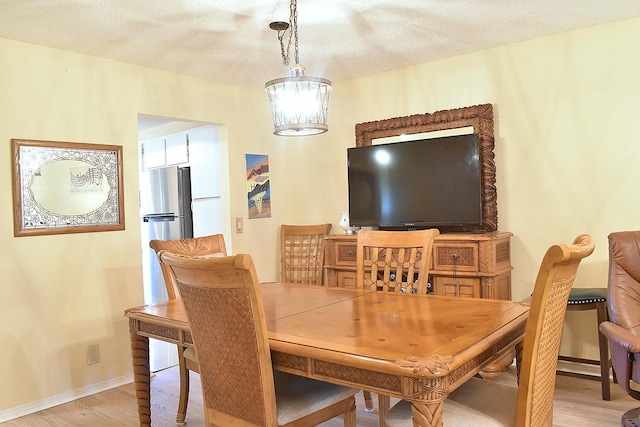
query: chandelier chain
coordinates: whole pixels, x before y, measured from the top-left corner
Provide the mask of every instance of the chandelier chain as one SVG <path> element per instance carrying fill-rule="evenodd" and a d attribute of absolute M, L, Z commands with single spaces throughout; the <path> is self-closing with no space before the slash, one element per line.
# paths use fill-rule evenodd
<path fill-rule="evenodd" d="M 281 50 L 281 54 L 283 61 L 283 65 L 288 66 L 290 62 L 289 56 L 292 40 L 294 38 L 294 53 L 295 65 L 299 64 L 298 32 L 297 31 L 297 0 L 291 0 L 290 7 L 289 28 L 282 30 L 278 29 L 278 39 L 280 43 Z M 286 51 L 285 48 L 284 38 L 287 33 L 289 30 Z"/>
<path fill-rule="evenodd" d="M 283 65 L 287 66 L 289 65 L 289 61 L 288 54 L 290 49 L 291 41 L 291 37 L 289 37 L 287 48 L 285 53 L 285 51 L 283 39 L 286 32 L 286 30 L 284 31 L 278 31 L 278 39 L 280 43 L 281 50 L 281 54 L 283 61 Z"/>
<path fill-rule="evenodd" d="M 297 19 L 298 16 L 297 11 L 297 0 L 291 0 L 291 6 L 290 19 L 293 33 L 295 46 L 294 45 L 295 53 L 295 65 L 299 64 L 299 53 L 298 42 Z"/>

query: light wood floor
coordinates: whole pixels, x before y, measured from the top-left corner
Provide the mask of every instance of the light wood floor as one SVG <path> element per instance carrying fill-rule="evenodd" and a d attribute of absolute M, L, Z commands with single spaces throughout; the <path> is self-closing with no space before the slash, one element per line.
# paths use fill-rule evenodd
<path fill-rule="evenodd" d="M 133 383 L 1 424 L 5 427 L 88 426 L 94 427 L 137 426 L 137 410 Z M 559 376 L 557 380 L 554 410 L 554 426 L 563 427 L 616 427 L 620 425 L 620 418 L 623 413 L 632 408 L 640 406 L 639 402 L 626 395 L 617 384 L 612 384 L 612 397 L 610 401 L 603 401 L 600 397 L 600 382 Z M 152 409 L 153 425 L 159 427 L 175 427 L 175 416 L 179 379 L 178 369 L 174 367 L 158 372 L 152 379 Z M 188 426 L 196 427 L 204 425 L 199 375 L 191 374 L 191 391 L 187 421 Z M 361 393 L 357 394 L 357 425 L 364 427 L 378 427 L 377 410 L 373 413 L 365 413 Z M 515 382 L 514 368 L 500 376 L 500 382 Z M 342 420 L 339 418 L 321 425 L 323 427 L 343 427 Z"/>

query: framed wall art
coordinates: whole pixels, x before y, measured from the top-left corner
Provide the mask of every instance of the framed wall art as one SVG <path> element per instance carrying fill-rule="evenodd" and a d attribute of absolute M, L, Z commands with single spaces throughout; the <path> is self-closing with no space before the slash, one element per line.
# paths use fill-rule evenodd
<path fill-rule="evenodd" d="M 14 237 L 26 236 L 120 230 L 125 230 L 124 216 L 122 146 L 82 143 L 16 139 L 12 139 L 13 193 L 14 221 Z"/>
<path fill-rule="evenodd" d="M 246 162 L 246 168 L 248 215 L 248 219 L 263 218 L 271 218 L 270 182 L 269 175 L 269 164 L 268 155 L 254 154 L 246 154 L 245 158 Z"/>

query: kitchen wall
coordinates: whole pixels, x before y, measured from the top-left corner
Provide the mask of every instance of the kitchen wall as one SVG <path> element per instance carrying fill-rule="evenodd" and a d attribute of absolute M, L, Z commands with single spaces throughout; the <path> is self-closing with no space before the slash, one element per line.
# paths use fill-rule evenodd
<path fill-rule="evenodd" d="M 234 253 L 249 252 L 254 256 L 261 280 L 276 280 L 278 226 L 282 223 L 332 222 L 338 233 L 339 212 L 347 209 L 346 148 L 354 145 L 355 123 L 484 103 L 494 104 L 499 222 L 500 230 L 512 231 L 513 299 L 528 295 L 544 250 L 554 242 L 570 242 L 578 233 L 591 233 L 597 245 L 596 252 L 583 263 L 576 286 L 606 286 L 607 234 L 613 230 L 638 229 L 638 202 L 633 197 L 640 178 L 637 116 L 640 20 L 636 18 L 484 51 L 335 84 L 330 105 L 329 133 L 301 140 L 273 137 L 265 93 L 67 52 L 0 39 L 1 126 L 0 185 L 7 196 L 0 206 L 0 275 L 3 279 L 0 296 L 5 305 L 0 315 L 5 356 L 0 369 L 0 418 L 50 405 L 131 380 L 131 372 L 127 323 L 122 314 L 125 308 L 142 303 L 140 247 L 137 202 L 137 113 L 217 124 L 229 163 L 229 219 L 244 216 L 244 234 L 232 234 Z M 124 145 L 126 231 L 13 238 L 13 209 L 8 197 L 11 187 L 9 139 L 26 138 Z M 245 153 L 270 155 L 272 190 L 272 219 L 246 220 L 244 157 Z M 562 349 L 576 356 L 596 357 L 595 314 L 571 313 L 565 332 Z M 85 365 L 86 345 L 100 343 L 102 361 L 95 365 Z"/>

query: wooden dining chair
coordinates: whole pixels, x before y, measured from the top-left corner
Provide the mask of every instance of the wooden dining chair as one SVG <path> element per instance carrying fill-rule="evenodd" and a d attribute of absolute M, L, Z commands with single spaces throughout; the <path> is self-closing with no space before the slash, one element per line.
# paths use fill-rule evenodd
<path fill-rule="evenodd" d="M 388 292 L 402 293 L 407 295 L 418 294 L 426 294 L 430 261 L 434 240 L 440 233 L 436 228 L 427 230 L 397 231 L 359 230 L 357 238 L 356 264 L 356 283 L 359 288 Z M 389 396 L 378 394 L 378 405 L 380 421 L 380 426 L 384 427 L 384 418 L 390 407 L 390 400 Z M 371 393 L 364 390 L 364 396 L 366 411 L 372 412 L 373 408 Z"/>
<path fill-rule="evenodd" d="M 191 258 L 162 251 L 159 258 L 171 271 L 183 301 L 195 349 L 199 359 L 206 426 L 289 426 L 293 427 L 314 426 L 340 415 L 344 416 L 344 427 L 356 427 L 354 389 L 273 370 L 261 290 L 251 256 L 247 254 L 217 258 Z"/>
<path fill-rule="evenodd" d="M 281 225 L 280 251 L 281 277 L 281 282 L 304 284 L 323 285 L 324 269 L 324 239 L 329 233 L 332 226 L 329 222 L 325 224 L 309 225 Z"/>
<path fill-rule="evenodd" d="M 211 257 L 227 255 L 224 237 L 221 233 L 213 235 L 177 240 L 151 240 L 149 245 L 159 256 L 159 252 L 165 250 L 176 254 L 192 256 L 206 256 Z M 178 345 L 178 362 L 180 373 L 180 389 L 179 400 L 176 418 L 176 423 L 180 425 L 185 424 L 186 413 L 188 404 L 189 390 L 189 371 L 199 372 L 198 361 L 195 352 L 191 349 Z M 169 298 L 174 299 L 180 297 L 177 288 L 169 269 L 164 265 L 160 263 L 162 273 Z"/>
<path fill-rule="evenodd" d="M 446 426 L 467 426 L 471 425 L 496 426 L 537 427 L 553 425 L 553 403 L 557 361 L 568 297 L 580 262 L 594 251 L 594 245 L 589 235 L 579 235 L 571 245 L 559 244 L 551 246 L 547 251 L 541 263 L 534 287 L 523 345 L 518 346 L 517 353 L 519 383 L 517 387 L 473 377 L 448 396 L 444 403 L 443 419 Z M 388 427 L 413 427 L 412 418 L 430 416 L 413 412 L 411 404 L 406 401 L 401 401 L 388 412 L 385 420 Z"/>

